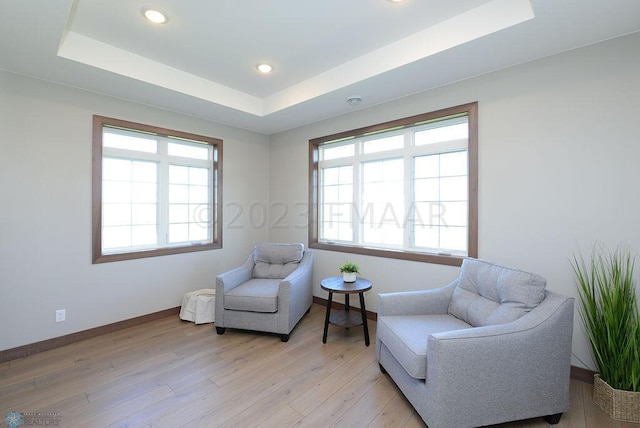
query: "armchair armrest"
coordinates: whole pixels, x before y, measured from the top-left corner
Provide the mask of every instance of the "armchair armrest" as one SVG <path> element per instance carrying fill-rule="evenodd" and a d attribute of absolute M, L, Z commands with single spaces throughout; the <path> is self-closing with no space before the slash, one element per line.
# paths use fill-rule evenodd
<path fill-rule="evenodd" d="M 279 316 L 278 327 L 278 331 L 284 333 L 291 331 L 298 321 L 310 307 L 313 301 L 312 292 L 312 276 L 313 254 L 312 250 L 306 249 L 298 267 L 290 274 L 280 282 L 278 293 L 278 312 Z"/>
<path fill-rule="evenodd" d="M 216 278 L 216 295 L 222 297 L 226 291 L 227 292 L 241 284 L 248 281 L 252 278 L 254 262 L 252 254 L 241 266 L 220 274 Z"/>
<path fill-rule="evenodd" d="M 457 279 L 444 287 L 428 290 L 387 293 L 378 294 L 378 304 L 377 311 L 378 317 L 392 315 L 418 315 L 441 314 L 447 314 L 450 301 L 457 283 Z"/>
<path fill-rule="evenodd" d="M 313 257 L 313 251 L 306 249 L 298 267 L 293 272 L 283 279 L 280 283 L 278 295 L 279 300 L 285 304 L 285 306 L 289 306 L 289 301 L 296 301 L 300 300 L 299 296 L 303 296 L 311 293 L 311 288 Z"/>

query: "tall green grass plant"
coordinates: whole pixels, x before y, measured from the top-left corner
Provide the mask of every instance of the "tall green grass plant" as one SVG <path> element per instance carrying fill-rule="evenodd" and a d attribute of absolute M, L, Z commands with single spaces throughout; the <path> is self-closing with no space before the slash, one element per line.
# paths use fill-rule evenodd
<path fill-rule="evenodd" d="M 597 243 L 592 250 L 589 265 L 581 255 L 573 257 L 573 269 L 576 276 L 581 307 L 580 314 L 590 341 L 595 360 L 602 379 L 615 389 L 640 392 L 640 312 L 634 276 L 635 257 L 627 246 L 619 246 L 614 253 Z"/>

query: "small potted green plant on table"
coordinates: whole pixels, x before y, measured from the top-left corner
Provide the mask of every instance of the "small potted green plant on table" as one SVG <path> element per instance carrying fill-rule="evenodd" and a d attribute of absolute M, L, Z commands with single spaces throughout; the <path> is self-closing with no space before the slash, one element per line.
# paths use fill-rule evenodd
<path fill-rule="evenodd" d="M 348 283 L 356 281 L 356 274 L 359 274 L 359 267 L 355 264 L 350 262 L 346 262 L 343 266 L 340 267 L 340 271 L 343 275 L 343 281 Z"/>

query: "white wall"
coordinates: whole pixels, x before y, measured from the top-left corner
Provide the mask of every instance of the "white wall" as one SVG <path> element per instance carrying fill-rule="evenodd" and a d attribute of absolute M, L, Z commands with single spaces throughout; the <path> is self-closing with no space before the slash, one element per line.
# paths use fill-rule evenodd
<path fill-rule="evenodd" d="M 268 228 L 254 227 L 247 217 L 247 206 L 268 207 L 269 146 L 267 136 L 241 130 L 157 109 L 11 74 L 0 71 L 0 303 L 0 350 L 7 349 L 178 306 L 185 291 L 214 287 L 214 275 L 243 262 L 254 242 L 268 240 Z M 91 178 L 92 114 L 107 116 L 219 138 L 223 139 L 224 249 L 93 265 L 91 261 Z M 66 309 L 67 321 L 55 324 L 55 309 Z"/>
<path fill-rule="evenodd" d="M 215 274 L 242 262 L 255 241 L 307 242 L 306 209 L 308 194 L 308 139 L 478 100 L 480 164 L 479 189 L 479 257 L 541 274 L 547 278 L 549 289 L 576 296 L 569 258 L 578 250 L 587 251 L 595 239 L 613 247 L 623 240 L 640 251 L 637 221 L 640 216 L 638 119 L 640 92 L 640 33 L 486 75 L 268 137 L 198 119 L 19 76 L 0 71 L 0 302 L 0 351 L 177 306 L 184 292 L 212 285 Z M 91 115 L 105 115 L 224 139 L 224 249 L 220 250 L 95 265 L 91 263 Z M 438 287 L 456 277 L 458 268 L 316 250 L 314 273 L 315 295 L 327 298 L 318 285 L 321 278 L 337 274 L 337 266 L 348 260 L 359 263 L 363 275 L 374 281 L 374 290 L 367 294 L 367 307 L 375 312 L 378 292 Z M 576 315 L 573 365 L 594 367 Z M 67 308 L 67 322 L 54 323 L 54 310 Z M 267 222 L 262 215 L 267 208 L 272 212 Z"/>
<path fill-rule="evenodd" d="M 474 101 L 479 101 L 479 258 L 536 272 L 547 278 L 549 289 L 576 297 L 570 261 L 576 251 L 588 252 L 593 242 L 598 240 L 613 248 L 620 242 L 627 242 L 636 250 L 640 250 L 639 220 L 640 216 L 640 103 L 640 33 L 507 69 L 271 136 L 271 202 L 278 201 L 288 207 L 289 215 L 281 222 L 284 227 L 271 230 L 271 240 L 307 242 L 307 229 L 295 225 L 301 224 L 296 207 L 308 200 L 308 139 Z M 458 268 L 316 250 L 314 275 L 315 295 L 327 298 L 318 285 L 323 277 L 336 275 L 338 266 L 348 260 L 360 264 L 362 275 L 374 281 L 374 289 L 366 297 L 367 308 L 376 311 L 377 293 L 441 286 L 457 276 Z M 595 368 L 576 312 L 574 334 L 574 365 Z M 283 213 L 283 207 L 273 208 L 273 215 Z"/>

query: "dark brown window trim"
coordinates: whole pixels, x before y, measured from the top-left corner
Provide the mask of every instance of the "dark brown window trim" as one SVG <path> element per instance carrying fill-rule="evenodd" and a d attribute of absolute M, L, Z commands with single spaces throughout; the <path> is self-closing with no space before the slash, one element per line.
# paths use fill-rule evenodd
<path fill-rule="evenodd" d="M 219 139 L 122 120 L 95 115 L 93 115 L 93 133 L 92 186 L 92 260 L 93 264 L 100 263 L 118 261 L 216 249 L 222 248 L 222 162 L 223 140 Z M 213 146 L 217 153 L 217 157 L 213 162 L 213 169 L 214 175 L 211 198 L 214 202 L 213 223 L 213 242 L 209 244 L 168 247 L 151 250 L 125 252 L 127 253 L 102 254 L 101 230 L 102 226 L 102 141 L 103 129 L 105 125 L 143 132 L 165 137 L 170 137 L 202 142 Z"/>
<path fill-rule="evenodd" d="M 319 147 L 327 142 L 358 137 L 393 128 L 409 127 L 423 122 L 445 118 L 451 116 L 467 113 L 469 130 L 468 152 L 469 198 L 468 257 L 478 258 L 478 102 L 471 103 L 387 122 L 309 140 L 309 216 L 308 239 L 310 248 L 333 251 L 430 263 L 456 266 L 460 266 L 464 257 L 454 256 L 447 256 L 417 252 L 389 250 L 339 244 L 327 244 L 318 242 L 318 173 Z"/>

